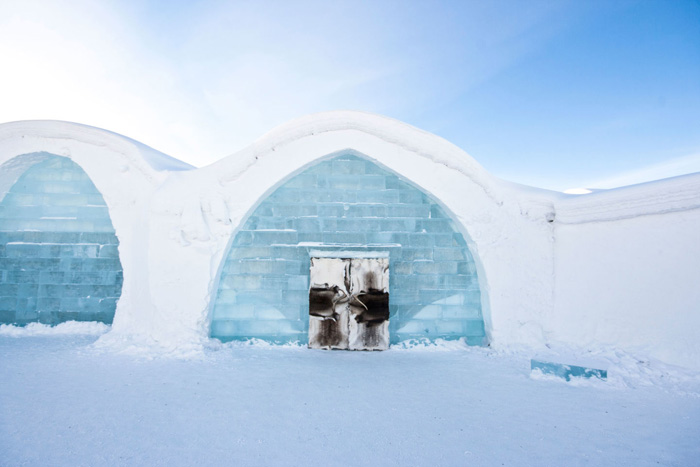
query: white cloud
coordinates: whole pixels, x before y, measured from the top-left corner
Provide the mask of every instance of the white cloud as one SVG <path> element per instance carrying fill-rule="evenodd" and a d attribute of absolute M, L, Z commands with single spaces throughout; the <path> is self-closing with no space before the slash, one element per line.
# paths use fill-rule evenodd
<path fill-rule="evenodd" d="M 60 0 L 26 0 L 0 4 L 0 55 L 4 67 L 0 77 L 0 122 L 28 119 L 53 119 L 74 121 L 104 128 L 133 138 L 195 165 L 204 165 L 244 147 L 275 126 L 295 117 L 324 110 L 349 109 L 372 111 L 404 119 L 439 98 L 448 101 L 468 88 L 505 68 L 543 40 L 554 21 L 542 21 L 557 8 L 541 6 L 513 9 L 510 4 L 458 3 L 454 5 L 393 2 L 259 2 L 133 3 L 116 1 Z"/>
<path fill-rule="evenodd" d="M 178 156 L 178 149 L 187 148 L 186 133 L 181 131 L 183 123 L 190 123 L 187 117 L 188 99 L 178 88 L 178 84 L 165 63 L 160 62 L 145 51 L 147 45 L 138 43 L 138 37 L 129 31 L 120 12 L 106 2 L 38 2 L 27 1 L 0 8 L 0 49 L 4 71 L 0 76 L 0 122 L 28 119 L 56 119 L 84 123 L 121 133 Z M 164 140 L 172 143 L 163 147 Z"/>
<path fill-rule="evenodd" d="M 700 153 L 695 153 L 656 164 L 625 172 L 606 178 L 592 181 L 584 185 L 588 188 L 597 188 L 602 189 L 620 187 L 662 179 L 691 173 L 700 172 Z"/>

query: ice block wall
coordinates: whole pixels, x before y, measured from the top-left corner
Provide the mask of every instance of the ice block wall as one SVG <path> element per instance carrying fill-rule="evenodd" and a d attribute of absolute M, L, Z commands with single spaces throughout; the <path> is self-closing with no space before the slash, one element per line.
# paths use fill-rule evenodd
<path fill-rule="evenodd" d="M 465 337 L 470 344 L 482 344 L 486 341 L 476 267 L 466 241 L 444 209 L 427 194 L 389 170 L 352 153 L 317 163 L 285 182 L 258 205 L 234 237 L 221 270 L 218 288 L 212 310 L 211 335 L 223 341 L 256 337 L 273 341 L 307 341 L 308 325 L 310 250 L 351 252 L 384 251 L 389 253 L 390 334 L 393 342 L 414 338 L 452 338 Z"/>
<path fill-rule="evenodd" d="M 122 285 L 122 269 L 118 252 L 118 242 L 105 201 L 87 175 L 76 163 L 65 157 L 47 155 L 46 159 L 32 166 L 24 172 L 0 202 L 0 323 L 26 324 L 32 322 L 55 324 L 69 320 L 112 322 Z"/>

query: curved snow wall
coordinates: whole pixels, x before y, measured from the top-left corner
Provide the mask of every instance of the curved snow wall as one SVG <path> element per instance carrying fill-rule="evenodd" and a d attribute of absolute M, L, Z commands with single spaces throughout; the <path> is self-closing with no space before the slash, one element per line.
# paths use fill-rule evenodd
<path fill-rule="evenodd" d="M 21 175 L 0 203 L 0 323 L 25 324 L 36 321 L 47 324 L 56 324 L 68 320 L 112 322 L 122 286 L 122 268 L 118 254 L 118 241 L 103 197 L 84 171 L 68 158 L 47 154 L 46 159 L 32 166 Z"/>
<path fill-rule="evenodd" d="M 221 270 L 218 288 L 212 311 L 211 336 L 224 341 L 253 338 L 275 341 L 307 341 L 309 304 L 309 272 L 311 251 L 355 253 L 389 252 L 390 331 L 392 342 L 413 338 L 466 338 L 470 344 L 482 344 L 486 341 L 476 266 L 464 238 L 443 208 L 427 194 L 388 170 L 351 153 L 317 163 L 288 180 L 261 202 L 234 237 Z"/>

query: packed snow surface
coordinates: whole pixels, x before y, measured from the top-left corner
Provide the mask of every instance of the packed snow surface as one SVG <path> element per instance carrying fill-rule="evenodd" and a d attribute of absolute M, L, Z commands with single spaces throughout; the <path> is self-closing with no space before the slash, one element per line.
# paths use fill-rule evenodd
<path fill-rule="evenodd" d="M 31 336 L 49 335 L 53 336 L 66 335 L 90 335 L 99 336 L 109 331 L 111 327 L 103 323 L 95 322 L 83 322 L 69 321 L 53 326 L 37 323 L 31 323 L 25 326 L 17 326 L 4 324 L 0 326 L 0 336 L 24 337 Z"/>
<path fill-rule="evenodd" d="M 110 353 L 92 346 L 96 338 L 77 329 L 72 334 L 26 332 L 24 336 L 0 335 L 0 465 L 298 465 L 341 466 L 412 465 L 545 466 L 608 465 L 613 466 L 696 465 L 700 455 L 700 381 L 698 374 L 609 354 L 609 381 L 581 380 L 568 383 L 558 378 L 530 375 L 529 354 L 468 347 L 458 341 L 437 344 L 405 343 L 384 352 L 313 351 L 296 345 L 278 346 L 262 343 L 212 344 L 196 358 L 184 359 Z"/>

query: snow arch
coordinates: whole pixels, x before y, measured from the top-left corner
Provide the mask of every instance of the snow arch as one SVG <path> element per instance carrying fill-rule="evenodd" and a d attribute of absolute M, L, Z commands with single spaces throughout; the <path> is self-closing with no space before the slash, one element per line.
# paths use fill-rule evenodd
<path fill-rule="evenodd" d="M 4 178 L 3 194 L 0 206 L 0 322 L 21 325 L 36 321 L 48 324 L 55 324 L 69 320 L 112 322 L 122 287 L 123 274 L 118 252 L 118 242 L 105 201 L 85 171 L 69 158 L 47 153 L 35 153 L 16 157 L 6 168 L 9 176 Z"/>
<path fill-rule="evenodd" d="M 475 261 L 464 237 L 449 214 L 434 198 L 392 171 L 353 151 L 344 151 L 341 155 L 315 162 L 288 178 L 259 202 L 233 237 L 222 264 L 211 317 L 211 336 L 225 341 L 255 337 L 273 341 L 306 340 L 308 317 L 309 260 L 314 251 L 346 252 L 350 255 L 377 250 L 388 254 L 390 259 L 390 330 L 393 342 L 413 338 L 466 338 L 472 345 L 486 342 L 480 290 Z"/>

